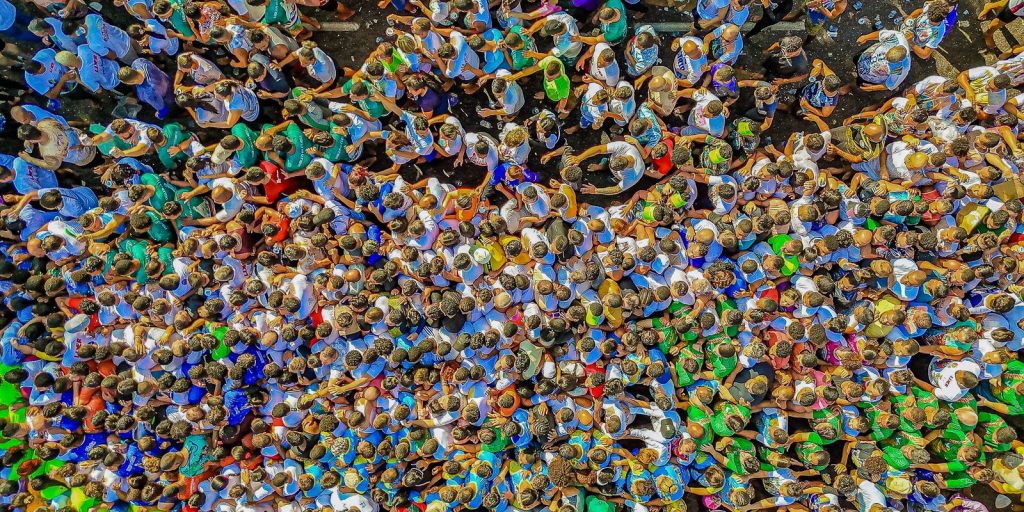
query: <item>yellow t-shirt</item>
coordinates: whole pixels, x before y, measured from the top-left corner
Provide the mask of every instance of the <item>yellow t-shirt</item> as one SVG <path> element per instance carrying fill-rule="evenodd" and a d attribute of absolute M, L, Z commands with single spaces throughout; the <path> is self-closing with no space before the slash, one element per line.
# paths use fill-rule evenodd
<path fill-rule="evenodd" d="M 881 324 L 878 319 L 882 314 L 896 309 L 901 305 L 901 301 L 891 294 L 887 294 L 875 302 L 875 320 L 865 328 L 864 332 L 865 336 L 872 338 L 882 338 L 891 332 L 894 327 Z"/>

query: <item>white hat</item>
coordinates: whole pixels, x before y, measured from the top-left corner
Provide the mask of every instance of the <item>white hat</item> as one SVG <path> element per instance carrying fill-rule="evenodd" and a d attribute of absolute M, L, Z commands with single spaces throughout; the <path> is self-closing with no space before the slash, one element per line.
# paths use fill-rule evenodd
<path fill-rule="evenodd" d="M 75 315 L 65 322 L 64 327 L 65 333 L 72 334 L 84 331 L 88 326 L 90 322 L 90 316 L 80 313 Z"/>
<path fill-rule="evenodd" d="M 472 255 L 475 262 L 481 265 L 486 265 L 491 259 L 491 253 L 486 249 L 481 247 L 474 249 Z"/>

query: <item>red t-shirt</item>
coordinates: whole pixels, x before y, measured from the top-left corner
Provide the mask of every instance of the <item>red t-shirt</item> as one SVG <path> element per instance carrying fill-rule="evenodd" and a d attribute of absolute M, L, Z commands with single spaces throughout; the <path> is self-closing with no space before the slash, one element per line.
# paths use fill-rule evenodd
<path fill-rule="evenodd" d="M 276 202 L 281 195 L 290 193 L 300 189 L 302 185 L 302 181 L 299 177 L 291 178 L 285 178 L 285 174 L 283 170 L 274 164 L 268 161 L 263 161 L 258 165 L 269 176 L 269 181 L 263 185 L 267 200 L 272 203 Z"/>
<path fill-rule="evenodd" d="M 666 136 L 661 140 L 666 145 L 668 150 L 664 156 L 660 158 L 656 158 L 652 160 L 653 167 L 659 174 L 664 175 L 668 174 L 674 167 L 671 159 L 674 148 L 674 139 L 670 136 Z"/>
<path fill-rule="evenodd" d="M 68 307 L 76 313 L 81 313 L 80 304 L 84 297 L 70 297 L 68 300 Z M 101 325 L 98 319 L 98 315 L 94 313 L 95 314 L 89 315 L 90 321 L 87 330 L 91 332 L 92 330 Z"/>

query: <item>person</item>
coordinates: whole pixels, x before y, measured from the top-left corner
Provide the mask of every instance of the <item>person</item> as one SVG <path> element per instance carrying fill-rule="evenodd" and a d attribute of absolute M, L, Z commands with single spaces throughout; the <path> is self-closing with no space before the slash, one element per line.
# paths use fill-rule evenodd
<path fill-rule="evenodd" d="M 862 91 L 888 90 L 895 90 L 909 74 L 911 61 L 910 55 L 911 51 L 910 46 L 903 34 L 897 31 L 882 30 L 858 37 L 858 44 L 864 44 L 870 41 L 877 41 L 861 53 L 857 62 L 857 69 Z"/>
<path fill-rule="evenodd" d="M 746 0 L 700 0 L 692 4 L 695 30 L 663 46 L 662 25 L 637 23 L 646 7 L 624 1 L 390 0 L 357 14 L 362 33 L 331 39 L 308 14 L 348 15 L 342 3 L 282 0 L 117 0 L 102 14 L 80 1 L 37 0 L 28 29 L 39 41 L 7 42 L 0 68 L 13 84 L 2 107 L 8 140 L 0 167 L 0 510 L 326 511 L 648 511 L 781 509 L 806 511 L 984 510 L 985 485 L 1015 499 L 1024 489 L 1016 416 L 1024 412 L 1023 190 L 1020 181 L 1020 49 L 988 65 L 970 51 L 958 53 L 949 76 L 925 76 L 913 60 L 929 58 L 953 26 L 980 42 L 981 27 L 958 23 L 955 2 L 931 0 L 896 27 L 862 37 L 866 50 L 852 57 L 867 95 L 848 95 L 850 65 L 804 35 L 777 37 L 751 58 L 751 32 L 803 15 L 810 36 L 844 20 L 845 1 L 765 2 L 759 10 Z M 383 12 L 392 26 L 385 29 L 361 18 Z"/>

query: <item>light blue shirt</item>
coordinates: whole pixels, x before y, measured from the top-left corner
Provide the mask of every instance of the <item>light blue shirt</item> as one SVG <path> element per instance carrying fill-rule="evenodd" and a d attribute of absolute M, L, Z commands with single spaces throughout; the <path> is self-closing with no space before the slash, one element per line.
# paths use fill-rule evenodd
<path fill-rule="evenodd" d="M 12 27 L 16 18 L 16 9 L 14 5 L 7 0 L 0 0 L 0 31 L 6 30 Z"/>
<path fill-rule="evenodd" d="M 87 43 L 95 52 L 105 56 L 110 50 L 119 58 L 124 57 L 131 48 L 131 38 L 125 31 L 106 22 L 100 14 L 88 14 L 85 19 Z"/>
<path fill-rule="evenodd" d="M 113 90 L 120 84 L 117 74 L 119 66 L 115 61 L 108 59 L 95 51 L 88 45 L 81 45 L 78 49 L 78 56 L 82 63 L 78 73 L 79 82 L 93 92 L 98 92 L 102 89 Z"/>
<path fill-rule="evenodd" d="M 60 79 L 68 70 L 68 68 L 56 62 L 55 58 L 57 52 L 51 48 L 46 48 L 36 53 L 32 60 L 43 64 L 43 71 L 39 74 L 32 74 L 26 71 L 24 74 L 26 84 L 33 90 L 39 94 L 44 96 L 58 83 Z"/>

